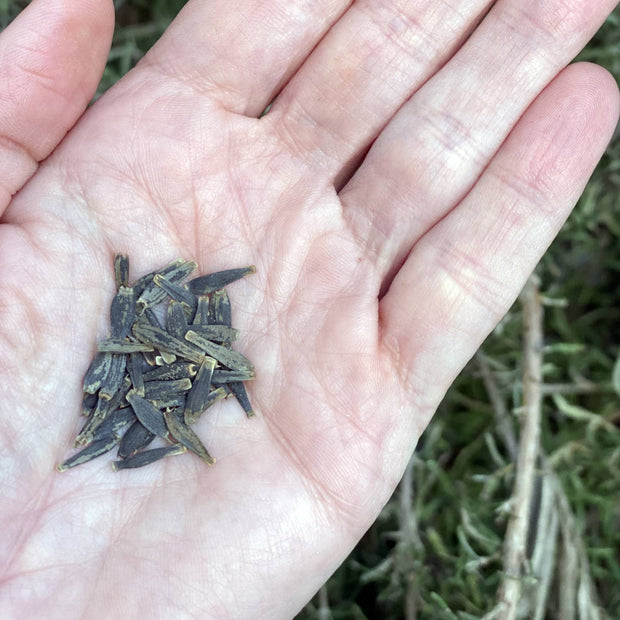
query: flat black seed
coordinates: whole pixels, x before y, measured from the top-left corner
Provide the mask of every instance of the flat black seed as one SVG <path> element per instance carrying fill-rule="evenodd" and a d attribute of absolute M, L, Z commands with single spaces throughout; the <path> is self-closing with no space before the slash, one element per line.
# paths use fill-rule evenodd
<path fill-rule="evenodd" d="M 214 323 L 221 324 L 231 328 L 231 307 L 229 298 L 227 292 L 223 289 L 221 289 L 216 291 L 210 296 L 209 307 L 214 317 Z"/>
<path fill-rule="evenodd" d="M 64 463 L 57 465 L 57 469 L 60 473 L 68 469 L 89 461 L 113 449 L 119 440 L 117 437 L 108 437 L 92 443 L 82 450 L 65 461 Z"/>
<path fill-rule="evenodd" d="M 111 337 L 114 339 L 123 339 L 128 335 L 135 320 L 136 304 L 134 292 L 132 288 L 121 286 L 119 289 L 112 302 L 110 311 Z"/>
<path fill-rule="evenodd" d="M 98 401 L 94 411 L 94 417 L 96 418 L 105 419 L 110 411 L 110 404 L 112 399 L 103 398 L 99 395 Z M 118 389 L 117 393 L 120 391 Z"/>
<path fill-rule="evenodd" d="M 196 332 L 190 329 L 185 336 L 186 340 L 194 344 L 202 351 L 209 356 L 214 358 L 223 365 L 232 370 L 253 370 L 253 364 L 241 354 L 221 345 L 216 344 L 205 338 Z"/>
<path fill-rule="evenodd" d="M 179 409 L 183 410 L 185 408 L 186 398 L 186 393 L 182 393 L 180 394 L 172 395 L 165 398 L 155 399 L 151 399 L 150 401 L 156 408 L 161 410 L 168 409 Z"/>
<path fill-rule="evenodd" d="M 157 367 L 157 362 L 156 358 L 159 357 L 154 353 L 156 352 L 144 352 L 143 354 L 143 358 L 147 364 L 148 367 Z"/>
<path fill-rule="evenodd" d="M 169 433 L 161 411 L 157 407 L 147 400 L 138 395 L 134 390 L 130 390 L 126 397 L 134 411 L 138 419 L 149 431 L 158 436 L 164 437 Z"/>
<path fill-rule="evenodd" d="M 121 286 L 128 287 L 129 273 L 129 261 L 128 256 L 122 254 L 116 253 L 114 261 L 114 267 L 116 288 L 119 289 Z"/>
<path fill-rule="evenodd" d="M 112 466 L 115 471 L 131 468 L 136 468 L 148 465 L 161 459 L 166 457 L 185 453 L 188 450 L 183 446 L 178 444 L 144 451 L 123 460 L 113 462 Z"/>
<path fill-rule="evenodd" d="M 75 448 L 80 445 L 85 446 L 92 442 L 95 433 L 98 429 L 105 421 L 104 417 L 92 415 L 94 416 L 89 417 L 77 436 L 75 442 Z"/>
<path fill-rule="evenodd" d="M 168 366 L 172 364 L 176 361 L 176 355 L 173 353 L 165 351 L 160 351 L 160 355 L 156 357 L 156 364 L 159 366 Z"/>
<path fill-rule="evenodd" d="M 122 406 L 122 402 L 130 388 L 131 384 L 130 378 L 126 375 L 125 375 L 118 389 L 110 399 L 101 395 L 101 390 L 99 393 L 99 398 L 94 413 L 95 417 L 99 417 L 106 418 L 109 413 Z"/>
<path fill-rule="evenodd" d="M 188 324 L 187 317 L 180 302 L 171 301 L 168 306 L 167 310 L 166 327 L 166 331 L 173 336 L 181 340 L 184 338 L 184 335 L 188 328 Z"/>
<path fill-rule="evenodd" d="M 255 415 L 251 406 L 247 392 L 243 383 L 239 382 L 234 382 L 227 384 L 227 386 L 235 397 L 245 412 L 247 417 L 251 417 Z"/>
<path fill-rule="evenodd" d="M 111 362 L 111 354 L 98 353 L 91 363 L 84 377 L 83 384 L 83 391 L 90 394 L 95 394 L 100 387 L 101 387 L 102 381 L 108 373 Z"/>
<path fill-rule="evenodd" d="M 214 305 L 212 301 L 213 295 L 214 293 L 209 296 L 209 301 L 207 313 L 207 320 L 209 325 L 216 324 L 217 324 L 217 321 L 215 313 L 215 309 Z"/>
<path fill-rule="evenodd" d="M 178 361 L 168 366 L 159 367 L 146 371 L 143 376 L 145 382 L 157 380 L 171 380 L 176 379 L 191 378 L 195 377 L 199 366 L 188 362 Z"/>
<path fill-rule="evenodd" d="M 100 398 L 104 398 L 111 399 L 121 387 L 125 373 L 127 355 L 106 353 L 103 355 L 107 355 L 111 357 L 110 365 L 106 374 L 102 379 L 99 394 Z"/>
<path fill-rule="evenodd" d="M 162 329 L 141 323 L 134 325 L 133 332 L 137 339 L 147 344 L 152 344 L 162 351 L 166 351 L 184 358 L 195 363 L 200 364 L 204 356 L 195 346 L 172 336 Z"/>
<path fill-rule="evenodd" d="M 131 456 L 151 443 L 155 439 L 155 434 L 152 433 L 142 425 L 139 421 L 135 421 L 127 430 L 120 441 L 118 455 L 121 458 L 126 458 Z"/>
<path fill-rule="evenodd" d="M 196 434 L 184 422 L 181 415 L 177 412 L 165 411 L 163 415 L 168 429 L 173 437 L 183 445 L 196 454 L 205 462 L 210 465 L 214 464 L 215 460 L 208 452 L 206 448 Z"/>
<path fill-rule="evenodd" d="M 87 417 L 92 415 L 94 411 L 98 401 L 98 395 L 85 393 L 83 396 L 82 405 L 82 415 Z"/>
<path fill-rule="evenodd" d="M 207 326 L 209 323 L 209 296 L 199 296 L 197 299 L 197 308 L 195 314 L 193 318 L 192 325 L 197 326 Z"/>
<path fill-rule="evenodd" d="M 180 258 L 180 262 L 175 260 L 176 265 L 167 271 L 166 268 L 158 272 L 154 272 L 152 280 L 147 284 L 138 299 L 137 304 L 139 309 L 138 312 L 158 304 L 164 301 L 169 293 L 155 283 L 155 276 L 160 275 L 170 282 L 175 283 L 180 282 L 192 272 L 197 266 L 195 262 L 191 261 L 184 261 Z"/>
<path fill-rule="evenodd" d="M 145 385 L 145 397 L 149 400 L 160 399 L 178 395 L 180 393 L 188 392 L 192 387 L 192 381 L 188 378 L 182 378 L 184 379 L 148 381 Z"/>
<path fill-rule="evenodd" d="M 213 342 L 228 344 L 236 340 L 238 336 L 238 330 L 221 324 L 212 324 L 205 326 L 192 326 L 190 329 L 204 338 Z M 187 334 L 187 328 L 185 332 Z"/>
<path fill-rule="evenodd" d="M 192 308 L 187 305 L 182 303 L 181 306 L 184 312 L 186 319 L 187 323 L 190 324 L 193 322 L 195 315 L 196 308 Z"/>
<path fill-rule="evenodd" d="M 226 286 L 239 279 L 256 272 L 254 265 L 249 267 L 233 269 L 221 271 L 192 279 L 186 285 L 189 291 L 197 295 L 204 295 L 213 292 Z"/>
<path fill-rule="evenodd" d="M 199 369 L 195 379 L 187 396 L 185 412 L 186 419 L 196 417 L 204 410 L 211 390 L 211 379 L 217 362 L 212 358 L 206 356 Z"/>
<path fill-rule="evenodd" d="M 197 300 L 196 296 L 180 285 L 170 281 L 159 274 L 154 276 L 154 283 L 165 291 L 172 299 L 185 304 L 190 307 L 195 309 L 197 304 Z"/>
<path fill-rule="evenodd" d="M 154 346 L 138 342 L 132 342 L 126 339 L 110 338 L 98 343 L 97 347 L 99 352 L 113 353 L 120 354 L 124 354 L 154 351 Z"/>
<path fill-rule="evenodd" d="M 180 258 L 173 261 L 164 267 L 162 269 L 150 272 L 141 277 L 134 283 L 133 287 L 136 293 L 136 296 L 139 298 L 147 287 L 152 285 L 154 276 L 158 273 L 167 276 L 186 261 Z"/>
<path fill-rule="evenodd" d="M 95 441 L 113 436 L 120 437 L 122 431 L 130 424 L 136 422 L 136 415 L 130 407 L 126 407 L 121 409 L 117 409 L 110 414 L 105 419 L 92 434 L 92 440 Z"/>
<path fill-rule="evenodd" d="M 146 318 L 147 323 L 157 328 L 162 329 L 162 325 L 152 308 L 147 308 L 144 312 L 143 316 Z"/>
<path fill-rule="evenodd" d="M 185 423 L 189 426 L 197 422 L 198 420 L 207 409 L 217 402 L 227 397 L 228 393 L 226 389 L 223 386 L 209 392 L 209 393 L 202 409 L 196 412 L 192 412 L 185 407 L 184 416 Z"/>
<path fill-rule="evenodd" d="M 137 353 L 132 353 L 129 357 L 127 367 L 133 388 L 140 396 L 144 396 L 144 389 L 143 356 Z"/>
<path fill-rule="evenodd" d="M 220 385 L 233 382 L 253 380 L 255 378 L 256 374 L 254 370 L 232 370 L 216 369 L 213 374 L 212 379 L 212 384 L 216 385 Z"/>

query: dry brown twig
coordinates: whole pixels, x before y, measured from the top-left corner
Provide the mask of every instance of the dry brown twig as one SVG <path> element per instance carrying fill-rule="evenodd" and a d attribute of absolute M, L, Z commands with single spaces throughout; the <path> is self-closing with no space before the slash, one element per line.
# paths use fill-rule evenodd
<path fill-rule="evenodd" d="M 542 305 L 537 284 L 534 275 L 528 281 L 521 294 L 523 309 L 524 335 L 524 357 L 523 404 L 520 422 L 521 429 L 511 515 L 506 532 L 504 547 L 504 574 L 498 597 L 500 606 L 503 610 L 500 616 L 503 620 L 515 620 L 521 591 L 523 570 L 526 560 L 526 550 L 528 527 L 532 502 L 533 483 L 536 475 L 536 461 L 538 456 L 540 435 L 542 344 Z"/>
<path fill-rule="evenodd" d="M 542 620 L 548 610 L 548 601 L 553 580 L 557 578 L 559 615 L 564 620 L 599 620 L 603 615 L 596 603 L 596 594 L 591 575 L 585 547 L 569 503 L 556 474 L 540 446 L 540 421 L 542 398 L 554 390 L 546 390 L 541 378 L 542 356 L 542 300 L 535 281 L 532 277 L 522 293 L 524 324 L 524 391 L 520 422 L 521 429 L 514 491 L 511 502 L 512 512 L 504 543 L 504 577 L 498 595 L 498 602 L 492 611 L 485 615 L 484 620 L 498 619 L 505 620 L 521 617 Z M 509 412 L 495 378 L 483 355 L 479 354 L 477 358 L 483 381 L 496 415 L 498 432 L 509 455 L 514 456 L 516 442 Z M 523 577 L 527 559 L 527 536 L 532 539 L 530 558 L 530 575 L 535 578 L 528 584 Z M 559 568 L 555 562 L 559 540 L 561 555 Z M 542 467 L 536 469 L 537 459 Z"/>

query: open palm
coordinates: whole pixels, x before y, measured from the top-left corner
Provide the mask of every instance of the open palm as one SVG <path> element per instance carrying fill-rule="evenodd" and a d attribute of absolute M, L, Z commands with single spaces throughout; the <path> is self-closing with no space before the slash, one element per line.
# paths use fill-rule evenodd
<path fill-rule="evenodd" d="M 26 11 L 0 38 L 0 182 L 5 210 L 0 228 L 0 401 L 2 501 L 0 517 L 0 617 L 123 617 L 290 618 L 339 564 L 389 498 L 417 440 L 450 383 L 508 307 L 573 206 L 613 130 L 617 117 L 617 89 L 607 73 L 591 64 L 564 68 L 616 4 L 609 0 L 507 0 L 494 4 L 488 0 L 460 3 L 350 3 L 344 0 L 240 1 L 233 12 L 224 1 L 193 0 L 141 64 L 77 120 L 95 88 L 111 38 L 112 8 L 98 1 L 39 0 Z M 106 327 L 114 286 L 112 258 L 115 251 L 130 254 L 133 279 L 179 256 L 197 261 L 203 273 L 255 263 L 258 274 L 230 286 L 234 324 L 242 332 L 237 348 L 254 362 L 258 377 L 249 390 L 257 416 L 249 421 L 235 402 L 219 403 L 196 427 L 218 464 L 210 468 L 188 453 L 138 470 L 113 473 L 106 456 L 60 476 L 53 468 L 65 455 L 76 429 L 82 376 Z"/>

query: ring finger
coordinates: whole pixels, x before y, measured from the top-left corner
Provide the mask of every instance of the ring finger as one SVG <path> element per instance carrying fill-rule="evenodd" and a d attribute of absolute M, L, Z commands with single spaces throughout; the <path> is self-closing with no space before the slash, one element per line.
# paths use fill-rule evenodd
<path fill-rule="evenodd" d="M 528 106 L 561 69 L 583 47 L 615 5 L 615 0 L 598 1 L 580 0 L 569 3 L 564 0 L 541 2 L 537 0 L 504 0 L 497 3 L 465 44 L 446 65 L 411 98 L 376 141 L 362 165 L 340 195 L 348 218 L 358 237 L 364 240 L 380 271 L 388 282 L 417 239 L 444 216 L 471 188 Z"/>

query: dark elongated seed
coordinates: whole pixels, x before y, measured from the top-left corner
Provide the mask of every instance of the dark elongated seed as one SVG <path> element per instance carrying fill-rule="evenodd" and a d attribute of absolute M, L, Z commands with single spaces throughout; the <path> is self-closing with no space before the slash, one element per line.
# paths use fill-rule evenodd
<path fill-rule="evenodd" d="M 160 323 L 159 319 L 155 313 L 152 308 L 147 308 L 144 312 L 144 317 L 147 323 L 153 326 L 161 329 L 162 327 L 161 323 Z"/>
<path fill-rule="evenodd" d="M 145 385 L 145 398 L 151 400 L 156 399 L 167 398 L 171 396 L 175 396 L 180 393 L 187 392 L 192 388 L 192 381 L 188 378 L 182 378 L 184 379 L 149 381 Z"/>
<path fill-rule="evenodd" d="M 169 365 L 176 361 L 176 355 L 173 353 L 165 351 L 161 351 L 159 356 L 156 356 L 156 364 L 160 366 Z"/>
<path fill-rule="evenodd" d="M 84 377 L 83 384 L 83 391 L 90 394 L 95 394 L 101 386 L 102 381 L 107 375 L 111 361 L 111 354 L 98 353 L 91 363 Z"/>
<path fill-rule="evenodd" d="M 199 364 L 201 363 L 204 356 L 197 348 L 189 343 L 176 338 L 172 336 L 162 329 L 141 323 L 134 326 L 133 331 L 136 338 L 142 342 L 156 346 L 160 350 L 169 352 Z"/>
<path fill-rule="evenodd" d="M 187 305 L 182 303 L 181 306 L 183 310 L 186 317 L 186 321 L 190 324 L 191 324 L 194 318 L 196 308 L 192 308 Z"/>
<path fill-rule="evenodd" d="M 211 380 L 216 365 L 216 361 L 212 358 L 206 356 L 200 367 L 187 396 L 185 413 L 186 419 L 194 417 L 204 410 L 210 392 Z"/>
<path fill-rule="evenodd" d="M 136 342 L 131 342 L 125 339 L 111 338 L 99 342 L 97 346 L 99 351 L 108 353 L 125 354 L 143 352 L 154 351 L 154 346 Z"/>
<path fill-rule="evenodd" d="M 102 419 L 105 419 L 110 411 L 110 404 L 112 399 L 103 398 L 99 395 L 98 401 L 95 409 L 93 417 Z M 118 394 L 120 390 L 118 390 L 117 393 Z"/>
<path fill-rule="evenodd" d="M 181 454 L 188 451 L 184 446 L 178 444 L 170 446 L 143 451 L 123 460 L 113 462 L 112 466 L 115 471 L 131 468 L 136 468 L 148 465 L 161 459 L 170 456 Z"/>
<path fill-rule="evenodd" d="M 87 462 L 113 449 L 119 440 L 116 436 L 105 438 L 92 443 L 88 446 L 62 463 L 57 465 L 57 469 L 60 473 L 68 469 Z"/>
<path fill-rule="evenodd" d="M 184 414 L 184 420 L 187 425 L 192 425 L 198 421 L 198 420 L 207 409 L 217 402 L 227 397 L 228 393 L 226 389 L 222 387 L 219 387 L 209 393 L 202 409 L 196 412 L 189 411 L 186 407 Z"/>
<path fill-rule="evenodd" d="M 168 380 L 188 378 L 194 378 L 199 367 L 195 364 L 181 361 L 178 361 L 168 366 L 158 367 L 148 371 L 143 374 L 144 381 L 147 382 L 157 380 Z"/>
<path fill-rule="evenodd" d="M 134 390 L 130 390 L 126 397 L 134 411 L 138 419 L 149 431 L 158 436 L 164 437 L 169 433 L 161 411 L 150 402 L 144 398 L 140 397 Z"/>
<path fill-rule="evenodd" d="M 157 367 L 156 359 L 158 356 L 154 353 L 156 352 L 144 352 L 143 354 L 143 358 L 146 362 L 148 366 L 153 367 Z"/>
<path fill-rule="evenodd" d="M 99 397 L 93 414 L 89 420 L 90 424 L 86 423 L 76 438 L 76 444 L 86 445 L 95 439 L 96 432 L 105 420 L 117 409 L 122 406 L 122 402 L 129 388 L 129 379 L 125 378 L 119 390 L 110 400 Z"/>
<path fill-rule="evenodd" d="M 183 445 L 196 454 L 205 462 L 210 465 L 214 464 L 215 460 L 208 452 L 206 448 L 196 434 L 185 424 L 178 412 L 172 412 L 167 410 L 164 413 L 165 422 L 172 436 Z"/>
<path fill-rule="evenodd" d="M 254 265 L 249 267 L 225 270 L 198 277 L 191 280 L 186 284 L 188 290 L 196 295 L 204 295 L 210 293 L 222 288 L 233 282 L 256 272 Z"/>
<path fill-rule="evenodd" d="M 239 382 L 234 382 L 227 384 L 227 386 L 235 397 L 245 412 L 247 417 L 251 417 L 255 415 L 251 406 L 247 392 L 243 383 Z"/>
<path fill-rule="evenodd" d="M 180 285 L 167 279 L 159 274 L 154 276 L 154 283 L 165 291 L 172 299 L 185 304 L 190 307 L 195 309 L 197 304 L 197 300 L 196 296 Z"/>
<path fill-rule="evenodd" d="M 173 261 L 159 270 L 153 271 L 148 273 L 136 280 L 133 286 L 137 296 L 139 298 L 147 287 L 152 285 L 154 276 L 158 273 L 165 276 L 169 275 L 176 269 L 186 261 L 180 258 Z"/>
<path fill-rule="evenodd" d="M 121 387 L 125 373 L 127 356 L 122 354 L 104 353 L 112 358 L 106 374 L 102 379 L 99 394 L 100 398 L 111 399 Z"/>
<path fill-rule="evenodd" d="M 74 445 L 76 448 L 80 445 L 85 446 L 92 442 L 95 433 L 98 429 L 105 421 L 104 417 L 93 415 L 89 417 L 77 436 Z"/>
<path fill-rule="evenodd" d="M 215 319 L 215 323 L 224 325 L 231 328 L 231 307 L 229 298 L 227 292 L 223 289 L 221 289 L 216 291 L 210 296 L 209 307 L 213 309 L 213 314 Z"/>
<path fill-rule="evenodd" d="M 138 421 L 136 421 L 129 428 L 123 436 L 119 445 L 118 456 L 121 458 L 126 458 L 131 456 L 148 445 L 154 440 L 155 436 Z"/>
<path fill-rule="evenodd" d="M 208 325 L 217 324 L 217 321 L 215 313 L 215 308 L 212 302 L 212 298 L 214 293 L 212 293 L 209 297 L 209 301 L 207 315 Z"/>
<path fill-rule="evenodd" d="M 92 434 L 92 440 L 95 441 L 109 437 L 113 435 L 120 437 L 122 430 L 132 423 L 136 421 L 136 417 L 131 407 L 126 407 L 121 409 L 117 409 L 107 416 L 103 422 Z"/>
<path fill-rule="evenodd" d="M 199 326 L 207 326 L 209 323 L 209 296 L 199 296 L 197 299 L 197 307 L 196 312 L 193 319 L 192 325 Z"/>
<path fill-rule="evenodd" d="M 256 374 L 254 370 L 232 370 L 216 369 L 213 374 L 212 379 L 212 384 L 216 385 L 220 385 L 233 382 L 253 380 L 255 378 Z"/>
<path fill-rule="evenodd" d="M 197 264 L 192 261 L 182 261 L 178 264 L 168 271 L 163 270 L 154 273 L 151 282 L 146 285 L 137 302 L 139 311 L 158 304 L 166 300 L 167 292 L 155 283 L 155 278 L 158 274 L 173 283 L 180 282 L 192 272 L 196 268 Z"/>
<path fill-rule="evenodd" d="M 114 261 L 114 267 L 116 288 L 118 289 L 123 286 L 124 287 L 128 287 L 129 275 L 129 261 L 128 256 L 122 254 L 116 253 Z"/>
<path fill-rule="evenodd" d="M 127 367 L 133 388 L 140 396 L 144 396 L 144 389 L 143 360 L 143 356 L 138 353 L 132 353 L 129 357 Z"/>
<path fill-rule="evenodd" d="M 122 429 L 130 423 L 136 420 L 135 414 L 131 408 L 127 407 L 121 409 L 117 409 L 112 412 L 103 419 L 94 417 L 88 420 L 91 424 L 86 423 L 76 438 L 75 445 L 87 445 L 93 441 L 111 437 L 113 435 L 119 435 Z"/>
<path fill-rule="evenodd" d="M 219 343 L 230 343 L 236 340 L 238 336 L 238 330 L 221 324 L 211 324 L 206 326 L 192 326 L 191 330 L 204 338 L 211 341 Z"/>
<path fill-rule="evenodd" d="M 83 396 L 82 405 L 82 415 L 87 417 L 92 415 L 94 411 L 98 401 L 98 395 L 85 393 Z"/>
<path fill-rule="evenodd" d="M 196 332 L 190 329 L 185 335 L 185 339 L 198 347 L 206 354 L 214 358 L 223 365 L 232 370 L 253 370 L 253 364 L 241 354 L 221 345 L 216 344 L 205 338 Z"/>
<path fill-rule="evenodd" d="M 186 315 L 181 304 L 172 300 L 168 305 L 166 323 L 166 331 L 173 336 L 181 340 L 184 338 L 184 335 L 188 328 L 188 323 Z"/>
<path fill-rule="evenodd" d="M 108 398 L 101 395 L 101 390 L 99 393 L 99 399 L 94 412 L 95 417 L 99 417 L 106 418 L 108 414 L 121 406 L 122 402 L 130 388 L 131 382 L 128 376 L 124 376 L 120 386 L 111 398 Z"/>
<path fill-rule="evenodd" d="M 156 399 L 151 399 L 150 402 L 156 407 L 161 410 L 168 409 L 179 409 L 183 410 L 185 408 L 186 396 L 186 392 L 181 394 L 173 395 L 164 398 Z"/>
<path fill-rule="evenodd" d="M 136 305 L 134 291 L 132 288 L 121 286 L 118 291 L 112 302 L 110 312 L 111 337 L 117 339 L 123 339 L 129 334 L 135 319 Z"/>

